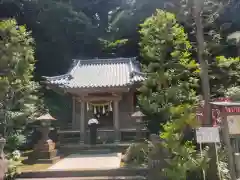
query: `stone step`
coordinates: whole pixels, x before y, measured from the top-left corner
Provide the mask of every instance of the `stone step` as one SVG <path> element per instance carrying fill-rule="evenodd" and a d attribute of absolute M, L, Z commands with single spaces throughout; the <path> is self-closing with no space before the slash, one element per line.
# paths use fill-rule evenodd
<path fill-rule="evenodd" d="M 72 154 L 90 155 L 105 154 L 113 153 L 114 151 L 110 149 L 69 149 L 69 150 L 67 149 L 63 150 L 65 149 L 61 149 L 59 152 L 60 155 L 64 155 L 65 157 Z"/>
<path fill-rule="evenodd" d="M 102 144 L 90 145 L 86 144 L 82 144 L 74 143 L 76 144 L 69 143 L 71 144 L 61 144 L 60 147 L 61 150 L 65 150 L 76 149 L 80 150 L 93 149 L 109 149 L 113 150 L 118 149 L 124 149 L 128 148 L 131 144 L 131 142 L 127 142 L 129 143 L 118 143 Z"/>
<path fill-rule="evenodd" d="M 109 149 L 89 149 L 87 150 L 83 150 L 79 151 L 79 154 L 107 154 L 113 152 Z"/>
<path fill-rule="evenodd" d="M 34 180 L 145 180 L 148 178 L 141 176 L 112 176 L 114 177 L 109 176 L 101 177 L 96 176 L 94 177 L 74 177 L 58 178 L 23 178 L 25 179 L 21 178 L 15 179 L 18 180 L 31 180 L 29 179 Z"/>
<path fill-rule="evenodd" d="M 70 177 L 73 178 L 80 178 L 99 177 L 135 177 L 136 175 L 140 176 L 145 177 L 148 175 L 148 169 L 144 168 L 120 168 L 118 169 L 108 169 L 88 170 L 76 170 L 58 171 L 54 171 L 50 170 L 46 171 L 30 172 L 25 172 L 21 174 L 19 178 L 49 178 L 54 177 L 59 179 L 62 178 Z"/>

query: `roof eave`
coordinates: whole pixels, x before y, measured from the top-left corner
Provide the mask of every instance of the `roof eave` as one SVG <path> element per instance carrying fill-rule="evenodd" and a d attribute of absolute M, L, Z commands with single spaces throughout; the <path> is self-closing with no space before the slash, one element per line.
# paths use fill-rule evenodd
<path fill-rule="evenodd" d="M 66 74 L 55 76 L 50 76 L 52 77 L 46 76 L 42 76 L 42 78 L 49 81 L 53 80 L 57 80 L 65 78 L 69 79 L 73 78 L 71 74 L 68 73 Z"/>

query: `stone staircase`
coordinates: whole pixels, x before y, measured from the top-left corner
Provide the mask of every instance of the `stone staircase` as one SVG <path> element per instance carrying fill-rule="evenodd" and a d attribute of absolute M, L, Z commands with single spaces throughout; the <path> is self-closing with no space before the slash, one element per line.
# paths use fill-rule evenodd
<path fill-rule="evenodd" d="M 129 177 L 123 176 L 108 177 L 110 176 L 106 177 L 78 177 L 72 178 L 74 177 L 62 178 L 31 178 L 31 180 L 146 180 L 148 179 L 142 176 L 127 176 Z M 28 178 L 26 179 L 19 178 L 19 179 L 16 180 L 29 180 Z"/>
<path fill-rule="evenodd" d="M 26 172 L 22 174 L 21 175 L 18 179 L 19 180 L 71 180 L 107 180 L 105 179 L 114 180 L 143 180 L 147 179 L 148 170 L 144 168 L 118 168 L 120 169 L 99 170 L 88 170 L 68 171 L 48 171 L 30 172 Z"/>
<path fill-rule="evenodd" d="M 93 146 L 85 144 L 86 145 L 74 144 L 67 144 L 61 145 L 59 149 L 60 153 L 65 155 L 79 153 L 84 153 L 82 154 L 89 153 L 87 154 L 91 153 L 96 154 L 96 153 L 100 154 L 103 153 L 103 154 L 111 152 L 121 152 L 121 153 L 125 152 L 128 147 L 129 147 L 130 143 L 121 143 L 119 144 L 98 144 Z"/>
<path fill-rule="evenodd" d="M 22 173 L 20 177 L 17 179 L 22 180 L 77 180 L 107 180 L 105 179 L 112 180 L 145 180 L 147 176 L 148 170 L 144 168 L 119 168 L 115 169 L 104 169 L 82 170 L 51 170 L 32 172 L 26 172 Z M 120 146 L 120 148 L 115 145 L 98 146 L 91 147 L 89 146 L 81 146 L 77 145 L 75 146 L 69 146 L 61 147 L 60 152 L 61 155 L 66 156 L 77 153 L 78 154 L 86 155 L 90 155 L 107 154 L 115 152 L 119 152 L 119 150 L 124 149 L 129 146 Z"/>

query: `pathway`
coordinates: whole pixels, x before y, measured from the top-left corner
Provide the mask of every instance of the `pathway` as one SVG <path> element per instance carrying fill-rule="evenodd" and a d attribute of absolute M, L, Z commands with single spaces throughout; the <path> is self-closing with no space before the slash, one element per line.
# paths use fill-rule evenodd
<path fill-rule="evenodd" d="M 66 157 L 58 162 L 54 165 L 47 169 L 52 171 L 57 170 L 88 170 L 107 169 L 115 169 L 120 167 L 121 157 L 121 153 L 110 153 L 108 154 L 100 154 L 92 155 L 94 154 L 89 155 L 73 154 L 69 156 Z"/>

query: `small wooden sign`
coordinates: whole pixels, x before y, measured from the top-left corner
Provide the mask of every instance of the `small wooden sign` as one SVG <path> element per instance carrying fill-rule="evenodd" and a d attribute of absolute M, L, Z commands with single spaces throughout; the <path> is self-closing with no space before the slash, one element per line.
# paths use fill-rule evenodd
<path fill-rule="evenodd" d="M 227 116 L 227 117 L 229 132 L 230 135 L 239 135 L 240 133 L 240 115 L 231 115 Z"/>
<path fill-rule="evenodd" d="M 220 142 L 219 131 L 220 130 L 216 127 L 201 127 L 197 129 L 196 130 L 196 138 L 198 143 L 216 143 Z"/>

